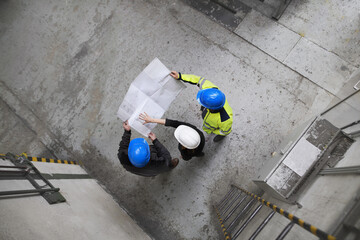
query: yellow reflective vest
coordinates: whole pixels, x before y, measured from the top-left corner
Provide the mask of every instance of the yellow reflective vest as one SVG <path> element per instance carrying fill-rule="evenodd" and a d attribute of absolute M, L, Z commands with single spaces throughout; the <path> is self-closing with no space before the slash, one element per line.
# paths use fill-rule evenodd
<path fill-rule="evenodd" d="M 212 112 L 208 109 L 205 117 L 204 118 L 203 125 L 202 127 L 205 132 L 209 134 L 213 133 L 219 135 L 223 135 L 223 136 L 227 135 L 232 131 L 233 115 L 232 109 L 229 105 L 227 99 L 224 106 L 224 107 L 218 111 Z M 179 73 L 179 80 L 193 84 L 199 86 L 200 90 L 212 88 L 219 88 L 208 80 L 198 76 L 189 74 L 183 74 Z"/>

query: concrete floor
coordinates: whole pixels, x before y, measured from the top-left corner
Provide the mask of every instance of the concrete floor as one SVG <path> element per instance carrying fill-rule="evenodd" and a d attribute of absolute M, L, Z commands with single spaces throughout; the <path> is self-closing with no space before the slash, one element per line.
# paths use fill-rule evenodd
<path fill-rule="evenodd" d="M 154 239 L 219 239 L 218 223 L 212 207 L 226 192 L 230 183 L 235 183 L 251 191 L 258 191 L 257 187 L 251 182 L 283 137 L 298 125 L 321 111 L 335 98 L 337 93 L 354 71 L 359 68 L 359 2 L 335 0 L 322 4 L 315 0 L 307 1 L 293 1 L 281 20 L 275 23 L 253 11 L 248 14 L 233 33 L 178 0 L 95 1 L 0 1 L 0 8 L 0 106 L 1 128 L 0 151 L 19 153 L 25 151 L 32 155 L 81 161 L 88 172 L 100 182 Z M 181 161 L 178 167 L 170 173 L 148 179 L 129 174 L 121 166 L 116 156 L 119 142 L 123 132 L 121 122 L 115 115 L 130 84 L 148 63 L 155 57 L 159 58 L 168 68 L 205 77 L 217 84 L 226 94 L 234 113 L 233 133 L 218 145 L 208 139 L 204 157 L 187 162 Z M 196 88 L 189 84 L 164 116 L 174 119 L 180 119 L 201 126 L 199 107 L 195 100 Z M 174 157 L 179 157 L 172 129 L 157 126 L 154 131 Z M 274 29 L 264 36 L 259 29 Z M 315 14 L 320 9 L 325 9 L 323 14 Z"/>

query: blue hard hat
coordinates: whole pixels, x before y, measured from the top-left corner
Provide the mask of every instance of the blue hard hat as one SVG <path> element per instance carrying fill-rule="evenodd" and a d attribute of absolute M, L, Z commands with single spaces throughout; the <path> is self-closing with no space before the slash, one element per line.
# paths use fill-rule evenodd
<path fill-rule="evenodd" d="M 197 101 L 203 106 L 211 110 L 216 110 L 220 109 L 224 106 L 226 99 L 224 93 L 219 90 L 215 88 L 212 88 L 208 89 L 200 90 L 197 95 Z"/>
<path fill-rule="evenodd" d="M 131 141 L 128 150 L 128 154 L 130 162 L 136 167 L 141 168 L 145 166 L 146 166 L 150 159 L 150 150 L 149 145 L 144 138 L 136 138 L 132 140 Z"/>

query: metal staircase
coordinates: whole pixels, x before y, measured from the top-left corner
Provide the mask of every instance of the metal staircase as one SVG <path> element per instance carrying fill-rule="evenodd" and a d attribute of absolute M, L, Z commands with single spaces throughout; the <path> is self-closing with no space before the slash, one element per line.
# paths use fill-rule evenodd
<path fill-rule="evenodd" d="M 336 239 L 334 236 L 330 235 L 279 207 L 269 202 L 257 195 L 249 192 L 235 185 L 232 185 L 229 191 L 221 201 L 215 208 L 220 224 L 226 240 L 231 239 L 237 239 L 243 232 L 249 224 L 252 224 L 261 211 L 268 211 L 264 214 L 267 214 L 263 221 L 259 224 L 255 230 L 248 239 L 254 240 L 273 218 L 276 213 L 290 220 L 286 226 L 281 231 L 276 238 L 276 240 L 284 239 L 295 225 L 297 225 L 321 239 L 333 240 Z"/>

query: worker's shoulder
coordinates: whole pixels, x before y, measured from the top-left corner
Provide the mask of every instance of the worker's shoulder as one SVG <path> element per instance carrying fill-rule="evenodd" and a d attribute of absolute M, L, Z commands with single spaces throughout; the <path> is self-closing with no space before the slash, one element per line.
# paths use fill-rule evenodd
<path fill-rule="evenodd" d="M 228 112 L 228 114 L 232 115 L 232 109 L 227 100 L 227 98 L 224 105 L 224 109 Z"/>
<path fill-rule="evenodd" d="M 225 109 L 226 108 L 222 108 L 219 113 L 220 115 L 221 122 L 224 122 L 228 120 L 229 118 L 230 120 L 230 115 L 228 113 Z"/>

